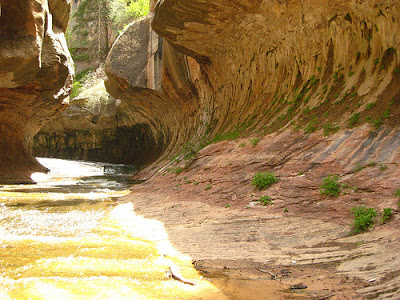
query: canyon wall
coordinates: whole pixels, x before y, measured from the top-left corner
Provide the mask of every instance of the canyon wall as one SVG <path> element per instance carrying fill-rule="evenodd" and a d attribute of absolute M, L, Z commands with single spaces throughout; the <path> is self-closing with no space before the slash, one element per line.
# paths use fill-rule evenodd
<path fill-rule="evenodd" d="M 37 171 L 46 171 L 31 154 L 33 138 L 43 124 L 63 110 L 68 104 L 68 95 L 71 87 L 73 74 L 73 64 L 66 45 L 64 34 L 68 23 L 70 7 L 70 0 L 56 0 L 42 1 L 32 0 L 26 1 L 0 0 L 0 137 L 0 183 L 31 183 L 30 174 Z"/>
<path fill-rule="evenodd" d="M 129 30 L 123 33 L 110 52 L 106 66 L 109 79 L 106 85 L 108 91 L 117 98 L 131 102 L 136 109 L 131 121 L 150 125 L 145 138 L 154 139 L 164 152 L 164 157 L 176 154 L 189 142 L 201 147 L 216 138 L 243 133 L 264 134 L 284 129 L 289 126 L 306 132 L 313 132 L 323 127 L 333 131 L 367 122 L 377 126 L 384 125 L 393 126 L 398 125 L 400 69 L 399 61 L 400 4 L 396 1 L 325 1 L 317 0 L 295 1 L 250 1 L 246 0 L 228 1 L 184 1 L 165 0 L 152 3 L 151 28 L 164 39 L 162 50 L 152 51 L 152 39 L 160 40 L 150 28 L 136 34 L 139 38 L 129 35 Z M 137 55 L 143 55 L 141 49 L 150 49 L 143 65 L 136 66 Z M 161 63 L 157 63 L 158 70 L 154 69 L 153 58 L 158 54 L 162 55 Z M 143 152 L 154 151 L 145 144 L 141 147 Z"/>
<path fill-rule="evenodd" d="M 327 134 L 368 122 L 373 126 L 398 126 L 400 107 L 399 21 L 400 5 L 397 1 L 323 1 L 315 0 L 293 1 L 254 1 L 240 0 L 227 2 L 221 1 L 181 1 L 165 0 L 151 2 L 151 16 L 136 21 L 123 31 L 108 55 L 105 68 L 108 78 L 105 83 L 108 92 L 121 102 L 113 118 L 112 132 L 100 126 L 84 125 L 78 134 L 75 128 L 58 126 L 65 121 L 56 121 L 48 124 L 35 145 L 35 153 L 42 155 L 130 163 L 146 169 L 141 172 L 145 178 L 157 170 L 151 162 L 166 163 L 165 159 L 199 149 L 212 142 L 244 134 L 263 135 L 291 128 L 309 133 L 323 129 Z M 69 138 L 61 138 L 65 132 Z M 82 118 L 87 118 L 85 111 Z"/>

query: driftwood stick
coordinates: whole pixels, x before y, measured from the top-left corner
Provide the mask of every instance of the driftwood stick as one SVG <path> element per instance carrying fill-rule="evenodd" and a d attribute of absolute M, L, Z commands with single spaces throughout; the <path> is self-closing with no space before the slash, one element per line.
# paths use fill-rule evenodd
<path fill-rule="evenodd" d="M 168 270 L 169 271 L 166 271 L 168 277 L 169 277 L 176 280 L 181 282 L 185 284 L 194 285 L 195 285 L 195 283 L 186 279 L 174 269 L 174 268 L 170 266 Z"/>

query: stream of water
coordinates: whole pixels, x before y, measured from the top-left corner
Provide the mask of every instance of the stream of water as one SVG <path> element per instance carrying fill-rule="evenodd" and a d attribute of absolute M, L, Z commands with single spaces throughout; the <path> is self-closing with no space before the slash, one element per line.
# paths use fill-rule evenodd
<path fill-rule="evenodd" d="M 177 252 L 171 245 L 162 223 L 139 216 L 134 213 L 132 203 L 116 204 L 116 198 L 128 194 L 128 188 L 132 183 L 128 179 L 135 170 L 127 166 L 69 161 L 54 159 L 39 159 L 40 162 L 52 171 L 48 174 L 34 174 L 32 178 L 38 183 L 34 185 L 8 185 L 0 186 L 0 299 L 183 299 L 225 299 L 224 295 L 207 280 L 202 278 L 192 266 L 191 259 Z M 182 276 L 196 285 L 186 284 L 167 276 L 170 268 L 177 270 Z"/>

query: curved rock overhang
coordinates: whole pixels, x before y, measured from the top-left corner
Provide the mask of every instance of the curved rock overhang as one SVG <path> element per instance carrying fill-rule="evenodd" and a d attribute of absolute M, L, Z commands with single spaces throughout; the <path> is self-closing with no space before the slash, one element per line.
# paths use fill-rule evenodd
<path fill-rule="evenodd" d="M 68 104 L 68 97 L 74 73 L 72 60 L 69 53 L 64 36 L 69 17 L 70 5 L 70 0 L 28 1 L 0 0 L 0 137 L 0 183 L 32 183 L 30 176 L 33 172 L 46 171 L 31 154 L 33 136 L 37 133 L 43 124 L 63 110 Z"/>
<path fill-rule="evenodd" d="M 114 46 L 107 63 L 107 73 L 110 79 L 107 85 L 109 92 L 120 99 L 129 101 L 138 110 L 131 117 L 139 123 L 149 123 L 151 130 L 146 134 L 161 143 L 163 157 L 170 153 L 177 153 L 184 144 L 191 141 L 198 143 L 211 139 L 218 134 L 234 131 L 266 132 L 279 130 L 289 125 L 303 127 L 309 122 L 324 123 L 334 123 L 344 127 L 350 116 L 363 110 L 368 103 L 376 103 L 383 114 L 399 94 L 400 75 L 398 57 L 400 53 L 400 4 L 396 1 L 371 0 L 367 1 L 327 1 L 317 0 L 295 1 L 236 0 L 232 1 L 164 0 L 152 3 L 151 28 L 165 39 L 161 50 L 153 51 L 152 37 L 157 35 L 148 27 L 148 43 L 132 38 L 126 40 L 125 44 L 134 41 L 131 50 L 121 46 L 121 53 L 117 50 L 128 30 L 120 38 Z M 135 62 L 137 53 L 147 53 L 146 62 L 132 73 L 128 66 Z M 392 111 L 388 125 L 397 125 L 400 112 L 397 105 Z M 161 83 L 154 86 L 154 65 L 160 66 Z M 162 62 L 155 65 L 154 56 L 161 51 L 163 56 Z M 144 142 L 142 152 L 153 151 Z M 119 57 L 118 64 L 110 58 Z"/>

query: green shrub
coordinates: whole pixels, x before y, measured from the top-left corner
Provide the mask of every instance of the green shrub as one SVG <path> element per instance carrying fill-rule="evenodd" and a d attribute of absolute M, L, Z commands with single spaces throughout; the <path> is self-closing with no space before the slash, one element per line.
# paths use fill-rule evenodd
<path fill-rule="evenodd" d="M 274 174 L 275 173 L 261 172 L 257 172 L 254 177 L 252 181 L 252 185 L 261 190 L 266 188 L 277 182 L 278 180 Z"/>
<path fill-rule="evenodd" d="M 181 173 L 183 170 L 181 167 L 176 167 L 178 168 L 174 168 L 171 172 L 177 175 Z"/>
<path fill-rule="evenodd" d="M 398 187 L 395 192 L 395 196 L 400 198 L 400 187 Z"/>
<path fill-rule="evenodd" d="M 353 114 L 349 119 L 348 121 L 348 125 L 351 129 L 352 128 L 358 124 L 360 120 L 360 114 L 358 113 Z"/>
<path fill-rule="evenodd" d="M 205 188 L 205 190 L 209 190 L 212 189 L 212 185 L 207 185 Z"/>
<path fill-rule="evenodd" d="M 329 176 L 323 179 L 324 182 L 322 186 L 321 185 L 320 193 L 323 194 L 330 196 L 335 196 L 335 197 L 339 195 L 341 187 L 339 183 L 337 182 L 338 180 L 338 176 L 336 175 L 332 175 L 334 176 Z"/>
<path fill-rule="evenodd" d="M 267 196 L 263 196 L 259 199 L 259 203 L 260 201 L 263 205 L 267 206 L 265 205 L 269 205 L 272 204 L 271 197 Z"/>
<path fill-rule="evenodd" d="M 355 173 L 356 172 L 358 172 L 362 170 L 363 168 L 364 167 L 360 165 L 362 164 L 357 164 L 356 167 L 351 171 Z"/>
<path fill-rule="evenodd" d="M 360 207 L 353 207 L 351 211 L 354 215 L 355 216 L 355 220 L 353 222 L 353 227 L 354 227 L 353 231 L 354 233 L 358 233 L 362 231 L 365 231 L 369 228 L 373 226 L 374 222 L 374 218 L 375 218 L 377 214 L 374 208 L 367 208 L 363 206 L 358 206 Z"/>
<path fill-rule="evenodd" d="M 383 164 L 380 164 L 378 165 L 380 170 L 383 171 L 385 171 L 387 169 L 387 165 Z"/>
<path fill-rule="evenodd" d="M 318 130 L 318 121 L 315 119 L 312 120 L 306 125 L 304 130 L 306 134 L 307 133 L 311 133 L 314 132 Z"/>
<path fill-rule="evenodd" d="M 339 130 L 339 126 L 338 126 L 331 124 L 328 123 L 323 125 L 324 135 L 325 136 L 335 133 Z"/>
<path fill-rule="evenodd" d="M 80 82 L 81 81 L 77 81 L 73 82 L 73 85 L 72 90 L 70 96 L 71 100 L 72 99 L 78 96 L 81 90 L 82 86 Z"/>
<path fill-rule="evenodd" d="M 254 146 L 252 147 L 256 147 L 260 140 L 259 138 L 252 138 L 254 139 L 250 139 L 250 143 Z"/>
<path fill-rule="evenodd" d="M 391 208 L 384 208 L 382 214 L 382 223 L 385 223 L 390 220 L 393 215 L 393 212 Z"/>
<path fill-rule="evenodd" d="M 368 103 L 366 106 L 367 111 L 368 110 L 374 108 L 376 106 L 376 102 L 370 102 L 372 103 Z"/>
<path fill-rule="evenodd" d="M 183 155 L 184 159 L 188 160 L 189 159 L 197 155 L 198 151 L 193 143 L 190 142 L 190 143 L 185 144 L 182 148 L 181 152 Z"/>
<path fill-rule="evenodd" d="M 382 118 L 379 118 L 374 121 L 373 122 L 374 127 L 378 128 L 379 127 L 383 124 L 383 122 Z"/>

